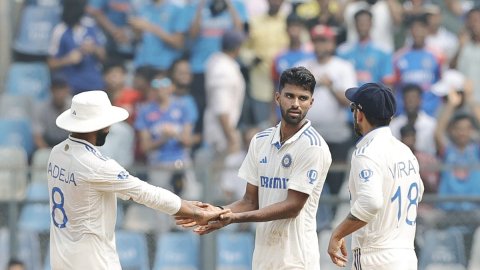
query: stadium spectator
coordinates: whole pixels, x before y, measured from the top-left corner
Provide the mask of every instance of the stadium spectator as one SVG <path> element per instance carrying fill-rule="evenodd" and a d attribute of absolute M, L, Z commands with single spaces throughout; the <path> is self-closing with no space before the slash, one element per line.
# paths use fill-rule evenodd
<path fill-rule="evenodd" d="M 296 65 L 305 67 L 312 72 L 316 79 L 317 83 L 313 97 L 317 103 L 309 111 L 308 115 L 313 127 L 315 127 L 327 142 L 331 152 L 334 161 L 340 163 L 345 162 L 348 151 L 352 145 L 351 140 L 351 128 L 347 119 L 347 113 L 346 109 L 349 103 L 344 95 L 345 89 L 356 86 L 357 82 L 354 68 L 352 64 L 334 55 L 335 49 L 335 34 L 332 28 L 322 25 L 318 25 L 309 32 L 314 45 L 315 53 L 315 57 L 298 63 Z M 344 178 L 344 172 L 329 172 L 327 180 L 331 193 L 336 194 L 339 190 Z"/>
<path fill-rule="evenodd" d="M 447 103 L 439 116 L 437 126 L 435 133 L 435 141 L 437 145 L 437 149 L 443 163 L 447 168 L 441 175 L 438 195 L 461 195 L 480 196 L 480 170 L 474 166 L 480 164 L 480 151 L 479 142 L 474 135 L 476 129 L 475 125 L 479 121 L 470 114 L 460 112 L 455 115 L 455 110 L 461 105 L 462 99 L 460 94 L 454 90 L 448 93 L 448 99 Z M 466 202 L 446 202 L 440 204 L 440 208 L 449 211 L 472 211 L 478 209 L 478 203 Z"/>
<path fill-rule="evenodd" d="M 62 77 L 58 75 L 53 75 L 51 82 L 51 98 L 45 102 L 34 104 L 34 110 L 32 122 L 34 143 L 37 149 L 44 148 L 50 148 L 64 140 L 68 137 L 68 132 L 57 127 L 54 120 L 64 111 L 69 108 L 71 99 L 69 86 L 66 80 Z"/>
<path fill-rule="evenodd" d="M 288 38 L 286 30 L 286 19 L 284 15 L 280 13 L 280 10 L 283 0 L 268 0 L 269 9 L 267 14 L 251 19 L 249 26 L 249 38 L 246 43 L 244 52 L 241 54 L 248 54 L 249 62 L 247 63 L 249 71 L 249 93 L 251 112 L 254 125 L 260 125 L 269 122 L 273 110 L 274 85 L 272 82 L 271 74 L 273 59 L 280 51 L 285 49 L 288 45 Z"/>
<path fill-rule="evenodd" d="M 160 70 L 165 71 L 169 69 L 171 64 L 176 58 L 180 57 L 185 44 L 185 36 L 189 26 L 190 20 L 187 16 L 186 11 L 181 7 L 167 0 L 155 0 L 145 6 L 139 11 L 138 15 L 129 18 L 129 23 L 133 28 L 139 38 L 139 43 L 134 58 L 134 64 L 136 68 L 147 65 L 151 65 Z"/>
<path fill-rule="evenodd" d="M 205 129 L 204 130 L 204 140 L 208 146 L 218 153 L 234 153 L 240 150 L 241 144 L 240 135 L 236 128 L 239 122 L 242 111 L 245 93 L 245 81 L 241 72 L 239 64 L 234 60 L 238 57 L 242 44 L 246 38 L 242 31 L 228 30 L 222 35 L 222 51 L 212 54 L 206 63 L 205 76 L 206 94 L 207 104 L 204 116 Z"/>
<path fill-rule="evenodd" d="M 189 150 L 192 143 L 192 131 L 194 123 L 189 116 L 188 110 L 184 104 L 173 97 L 175 87 L 170 78 L 166 77 L 163 73 L 159 73 L 151 82 L 151 90 L 156 99 L 154 101 L 147 103 L 139 109 L 135 123 L 135 127 L 139 132 L 142 151 L 148 156 L 149 174 L 149 182 L 157 186 L 172 190 L 179 184 L 174 181 L 179 174 L 185 175 L 186 183 L 182 183 L 184 188 L 176 191 L 190 199 L 197 199 L 201 192 L 200 188 L 196 184 L 196 182 L 192 167 Z"/>
<path fill-rule="evenodd" d="M 433 49 L 438 51 L 438 54 L 442 55 L 444 58 L 443 64 L 446 67 L 450 66 L 450 62 L 457 52 L 459 45 L 459 41 L 457 36 L 451 32 L 446 29 L 442 24 L 442 17 L 440 9 L 435 5 L 427 5 L 425 10 L 427 18 L 428 32 L 429 32 L 426 38 L 426 46 Z"/>
<path fill-rule="evenodd" d="M 433 139 L 436 126 L 436 119 L 433 117 L 425 113 L 421 107 L 422 103 L 422 96 L 423 92 L 419 85 L 415 84 L 406 84 L 401 88 L 402 98 L 405 110 L 390 121 L 390 128 L 394 136 L 399 139 L 401 138 L 400 129 L 406 125 L 412 125 L 416 128 L 415 149 L 419 151 L 435 155 L 436 151 L 435 143 Z"/>
<path fill-rule="evenodd" d="M 437 155 L 427 152 L 417 150 L 417 132 L 415 126 L 409 123 L 404 126 L 400 128 L 400 139 L 403 143 L 409 147 L 417 159 L 419 164 L 419 168 L 420 176 L 424 184 L 425 192 L 426 193 L 436 194 L 438 192 L 439 180 L 439 171 L 441 164 L 440 160 L 435 156 Z M 432 141 L 433 136 L 429 139 Z"/>
<path fill-rule="evenodd" d="M 354 17 L 355 23 L 355 29 L 359 38 L 358 42 L 350 43 L 346 43 L 340 46 L 337 50 L 337 55 L 342 58 L 350 62 L 355 68 L 357 81 L 360 85 L 369 82 L 383 83 L 389 85 L 393 84 L 393 69 L 392 54 L 380 48 L 371 40 L 370 35 L 372 24 L 372 14 L 370 11 L 362 9 L 355 13 Z"/>
<path fill-rule="evenodd" d="M 354 14 L 361 9 L 369 10 L 373 16 L 371 35 L 372 41 L 384 50 L 393 53 L 395 50 L 394 40 L 395 26 L 401 25 L 403 18 L 403 9 L 399 1 L 395 0 L 356 0 L 352 1 L 348 1 L 343 14 L 345 23 L 347 30 L 347 43 L 353 43 L 357 42 L 359 38 L 355 29 Z"/>
<path fill-rule="evenodd" d="M 466 14 L 466 22 L 467 34 L 461 37 L 458 60 L 458 70 L 464 74 L 468 79 L 472 81 L 474 88 L 473 93 L 473 97 L 476 103 L 480 103 L 480 68 L 478 64 L 480 57 L 480 6 L 472 9 Z"/>
<path fill-rule="evenodd" d="M 169 75 L 172 81 L 175 86 L 174 97 L 178 99 L 178 101 L 184 103 L 184 105 L 188 111 L 188 117 L 192 123 L 196 123 L 198 120 L 198 109 L 194 99 L 190 92 L 193 77 L 190 64 L 188 58 L 179 58 L 173 62 L 171 67 L 169 71 Z M 202 139 L 202 134 L 196 133 L 194 132 L 192 140 L 192 145 L 196 145 L 201 143 Z"/>
<path fill-rule="evenodd" d="M 187 6 L 189 17 L 194 19 L 190 26 L 189 36 L 190 48 L 190 60 L 193 77 L 191 93 L 195 100 L 198 107 L 199 115 L 199 119 L 195 127 L 195 133 L 203 133 L 204 125 L 204 116 L 206 104 L 205 75 L 205 71 L 207 60 L 213 53 L 221 51 L 221 42 L 223 34 L 226 30 L 234 29 L 238 31 L 244 31 L 248 18 L 243 1 L 235 0 L 194 0 Z"/>
<path fill-rule="evenodd" d="M 397 114 L 402 114 L 404 109 L 403 101 L 400 87 L 408 83 L 414 83 L 419 85 L 423 89 L 422 105 L 422 109 L 428 114 L 432 116 L 436 116 L 440 102 L 440 98 L 434 94 L 431 90 L 432 85 L 440 79 L 441 73 L 441 63 L 437 56 L 426 47 L 426 38 L 428 33 L 426 17 L 423 15 L 411 19 L 411 23 L 409 27 L 412 38 L 412 44 L 408 44 L 402 49 L 397 52 L 395 56 L 394 65 L 397 89 Z"/>
<path fill-rule="evenodd" d="M 109 59 L 103 67 L 103 73 L 105 84 L 105 89 L 113 105 L 121 107 L 125 109 L 129 112 L 129 117 L 126 121 L 133 126 L 135 120 L 136 112 L 137 107 L 142 100 L 142 94 L 138 91 L 126 85 L 126 78 L 127 72 L 126 68 L 123 63 L 121 59 Z"/>
<path fill-rule="evenodd" d="M 141 101 L 144 102 L 152 101 L 155 97 L 151 97 L 150 84 L 150 83 L 156 75 L 158 71 L 152 66 L 143 66 L 135 69 L 133 77 L 132 88 L 139 92 L 141 95 Z"/>
<path fill-rule="evenodd" d="M 106 50 L 109 58 L 114 58 L 120 60 L 132 59 L 135 47 L 133 30 L 128 23 L 128 18 L 137 14 L 137 12 L 143 7 L 139 5 L 134 4 L 147 1 L 117 0 L 89 0 L 88 11 L 103 30 L 107 37 Z"/>
<path fill-rule="evenodd" d="M 105 59 L 104 38 L 100 31 L 95 25 L 93 20 L 87 17 L 84 17 L 86 8 L 86 0 L 64 0 L 63 5 L 62 22 L 54 28 L 49 52 L 48 63 L 50 69 L 65 76 L 70 87 L 72 95 L 86 91 L 101 89 L 104 87 L 101 70 L 101 62 Z"/>

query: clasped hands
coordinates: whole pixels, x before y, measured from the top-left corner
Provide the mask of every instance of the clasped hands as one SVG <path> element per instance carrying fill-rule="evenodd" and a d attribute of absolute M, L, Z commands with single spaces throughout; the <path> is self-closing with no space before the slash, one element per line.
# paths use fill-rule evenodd
<path fill-rule="evenodd" d="M 217 207 L 210 204 L 197 201 L 190 202 L 195 206 L 200 207 L 203 211 L 203 218 L 194 218 L 182 216 L 176 216 L 176 225 L 180 226 L 184 228 L 194 228 L 193 231 L 199 235 L 203 235 L 219 229 L 226 226 L 232 222 L 233 214 L 230 209 L 221 210 Z"/>

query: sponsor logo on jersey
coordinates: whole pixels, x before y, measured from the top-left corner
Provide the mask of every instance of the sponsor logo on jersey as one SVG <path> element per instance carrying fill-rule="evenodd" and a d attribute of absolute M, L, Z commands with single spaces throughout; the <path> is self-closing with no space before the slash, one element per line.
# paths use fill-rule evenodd
<path fill-rule="evenodd" d="M 260 186 L 264 188 L 277 189 L 287 189 L 287 183 L 289 179 L 287 178 L 280 177 L 276 177 L 260 176 Z"/>
<path fill-rule="evenodd" d="M 290 154 L 286 154 L 282 159 L 281 163 L 283 167 L 287 168 L 290 167 L 292 162 L 292 158 Z"/>
<path fill-rule="evenodd" d="M 117 176 L 117 179 L 122 180 L 127 179 L 129 177 L 129 173 L 125 171 L 121 171 Z"/>
<path fill-rule="evenodd" d="M 318 176 L 318 172 L 315 170 L 309 170 L 307 174 L 307 175 L 309 179 L 309 183 L 312 184 L 317 180 Z"/>
<path fill-rule="evenodd" d="M 262 164 L 266 164 L 267 162 L 267 157 L 265 156 L 264 158 L 260 160 L 261 165 Z"/>
<path fill-rule="evenodd" d="M 373 175 L 373 171 L 369 169 L 366 169 L 362 170 L 359 174 L 360 179 L 364 182 L 368 182 L 370 177 Z"/>

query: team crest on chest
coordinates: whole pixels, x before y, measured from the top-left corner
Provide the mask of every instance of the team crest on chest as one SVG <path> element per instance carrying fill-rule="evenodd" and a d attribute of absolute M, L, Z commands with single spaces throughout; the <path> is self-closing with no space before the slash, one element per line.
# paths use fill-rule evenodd
<path fill-rule="evenodd" d="M 281 163 L 284 168 L 286 168 L 290 167 L 292 162 L 292 158 L 290 154 L 287 154 L 283 156 Z"/>

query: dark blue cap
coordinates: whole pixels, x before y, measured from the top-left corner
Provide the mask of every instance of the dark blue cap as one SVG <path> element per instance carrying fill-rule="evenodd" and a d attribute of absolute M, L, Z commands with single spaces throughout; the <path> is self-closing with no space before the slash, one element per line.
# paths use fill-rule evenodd
<path fill-rule="evenodd" d="M 224 33 L 221 40 L 222 48 L 225 51 L 230 51 L 239 48 L 245 40 L 246 36 L 243 32 L 232 29 L 227 29 Z"/>
<path fill-rule="evenodd" d="M 357 105 L 361 111 L 365 113 L 367 116 L 378 119 L 389 119 L 395 114 L 396 110 L 396 103 L 394 95 L 391 90 L 387 87 L 381 84 L 373 83 L 367 83 L 358 87 L 349 89 L 345 92 L 345 96 L 351 101 Z"/>

